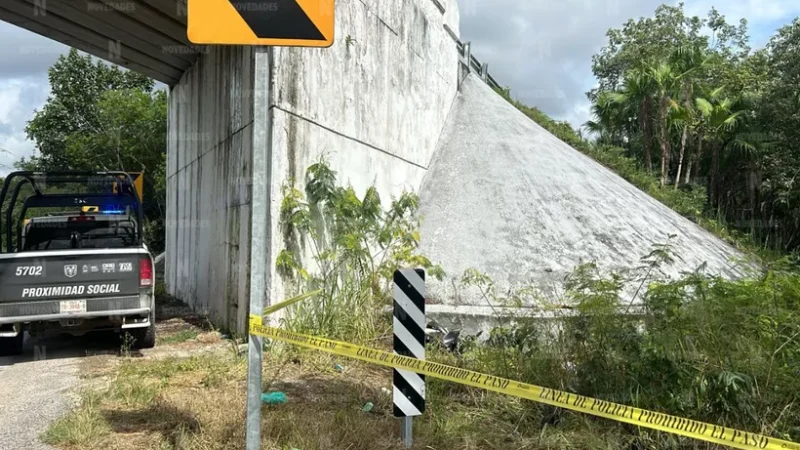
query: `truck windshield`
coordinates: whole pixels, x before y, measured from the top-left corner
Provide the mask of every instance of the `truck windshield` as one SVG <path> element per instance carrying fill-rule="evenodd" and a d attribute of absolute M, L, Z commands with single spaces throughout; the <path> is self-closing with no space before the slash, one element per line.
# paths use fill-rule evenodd
<path fill-rule="evenodd" d="M 77 221 L 75 217 L 64 217 L 53 220 L 31 221 L 25 228 L 22 251 L 62 250 L 67 249 L 114 249 L 135 247 L 137 242 L 135 222 L 131 218 L 117 217 L 101 217 L 89 216 Z"/>

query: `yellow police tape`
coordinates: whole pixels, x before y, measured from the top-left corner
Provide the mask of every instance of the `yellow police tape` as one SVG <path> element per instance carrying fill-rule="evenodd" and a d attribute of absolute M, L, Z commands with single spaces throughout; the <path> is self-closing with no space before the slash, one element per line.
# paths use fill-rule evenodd
<path fill-rule="evenodd" d="M 379 365 L 407 370 L 452 382 L 484 389 L 613 420 L 740 449 L 761 449 L 776 450 L 781 449 L 800 450 L 800 444 L 752 433 L 614 403 L 506 379 L 429 361 L 425 361 L 346 343 L 296 333 L 264 325 L 261 317 L 250 315 L 250 334 L 275 339 L 303 347 L 314 349 Z"/>
<path fill-rule="evenodd" d="M 287 307 L 318 294 L 323 290 L 319 289 L 292 298 L 276 304 L 264 309 L 262 315 L 266 316 Z M 258 317 L 251 315 L 251 321 L 254 317 L 256 318 Z"/>

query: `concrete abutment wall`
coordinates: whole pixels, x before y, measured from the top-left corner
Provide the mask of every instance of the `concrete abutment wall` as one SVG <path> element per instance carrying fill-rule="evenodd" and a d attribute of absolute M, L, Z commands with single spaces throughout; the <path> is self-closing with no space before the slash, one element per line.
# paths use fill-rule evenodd
<path fill-rule="evenodd" d="M 241 332 L 245 332 L 250 278 L 252 177 L 266 177 L 270 208 L 259 220 L 267 221 L 267 238 L 251 245 L 265 245 L 264 286 L 267 303 L 282 301 L 291 292 L 275 271 L 275 259 L 284 246 L 278 221 L 282 186 L 293 181 L 302 191 L 305 169 L 324 155 L 342 184 L 351 185 L 360 196 L 373 184 L 385 202 L 405 190 L 418 190 L 432 157 L 457 91 L 458 57 L 455 40 L 448 30 L 459 30 L 457 0 L 337 0 L 336 5 L 336 43 L 329 49 L 214 47 L 204 54 L 171 91 L 169 125 L 167 248 L 166 279 L 170 293 L 188 302 L 196 311 L 208 314 L 217 325 Z M 265 169 L 253 171 L 253 152 L 264 152 L 267 146 L 253 142 L 267 135 L 273 147 Z M 269 86 L 269 98 L 263 95 Z"/>
<path fill-rule="evenodd" d="M 217 326 L 242 331 L 246 328 L 249 296 L 250 236 L 252 165 L 254 50 L 246 47 L 211 47 L 184 75 L 170 93 L 167 164 L 166 281 L 170 293 L 190 304 L 198 313 L 207 314 Z"/>
<path fill-rule="evenodd" d="M 277 273 L 274 260 L 284 247 L 279 219 L 282 186 L 294 182 L 294 187 L 304 190 L 305 170 L 323 156 L 338 176 L 338 183 L 352 186 L 360 197 L 374 184 L 386 207 L 392 195 L 418 190 L 431 161 L 440 135 L 457 92 L 458 58 L 456 43 L 445 27 L 459 30 L 457 0 L 341 0 L 336 3 L 336 44 L 327 49 L 275 48 L 273 56 L 274 89 L 271 96 L 273 153 L 270 177 L 271 207 L 269 263 L 267 279 L 268 299 L 276 303 L 297 293 Z M 314 267 L 306 254 L 305 265 Z"/>

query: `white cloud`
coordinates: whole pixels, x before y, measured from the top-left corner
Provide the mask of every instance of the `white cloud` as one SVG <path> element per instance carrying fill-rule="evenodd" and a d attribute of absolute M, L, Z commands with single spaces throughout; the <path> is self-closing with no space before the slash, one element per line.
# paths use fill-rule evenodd
<path fill-rule="evenodd" d="M 16 135 L 0 135 L 0 163 L 0 176 L 4 175 L 13 170 L 13 164 L 23 156 L 30 156 L 33 152 L 33 144 L 29 141 L 25 140 L 24 134 Z"/>
<path fill-rule="evenodd" d="M 34 146 L 33 142 L 27 140 L 24 129 L 27 123 L 32 117 L 34 110 L 43 106 L 49 93 L 46 77 L 33 78 L 11 79 L 0 80 L 0 151 L 0 175 L 9 172 L 13 167 L 13 163 L 22 157 L 27 157 L 33 154 Z"/>
<path fill-rule="evenodd" d="M 34 144 L 26 139 L 24 128 L 33 115 L 34 110 L 43 106 L 49 93 L 49 84 L 47 78 L 47 70 L 56 60 L 58 56 L 68 51 L 69 47 L 39 35 L 0 21 L 0 42 L 4 42 L 0 49 L 0 61 L 4 62 L 0 67 L 0 177 L 13 169 L 13 163 L 22 157 L 30 156 L 34 149 Z"/>
<path fill-rule="evenodd" d="M 591 75 L 591 56 L 605 44 L 605 32 L 610 28 L 619 26 L 632 16 L 650 15 L 662 0 L 565 0 L 558 2 L 543 0 L 460 0 L 462 40 L 472 41 L 474 55 L 483 62 L 489 63 L 490 74 L 502 85 L 511 87 L 513 95 L 527 103 L 536 106 L 557 119 L 580 123 L 585 122 L 576 116 L 575 108 L 586 103 L 585 93 L 592 84 L 586 81 Z"/>
<path fill-rule="evenodd" d="M 19 111 L 22 107 L 21 102 L 21 97 L 26 83 L 19 80 L 10 80 L 0 84 L 0 124 L 6 125 L 10 125 L 15 117 L 18 117 Z"/>

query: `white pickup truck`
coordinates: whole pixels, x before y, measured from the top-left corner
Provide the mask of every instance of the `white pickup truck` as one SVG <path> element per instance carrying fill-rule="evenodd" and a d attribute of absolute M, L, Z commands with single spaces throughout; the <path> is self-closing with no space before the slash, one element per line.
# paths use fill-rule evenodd
<path fill-rule="evenodd" d="M 120 172 L 80 173 L 46 173 L 16 172 L 8 176 L 0 193 L 0 203 L 4 208 L 4 252 L 0 254 L 0 355 L 22 353 L 24 331 L 34 338 L 53 332 L 77 335 L 96 330 L 110 330 L 131 334 L 134 348 L 154 347 L 155 341 L 155 312 L 153 259 L 142 239 L 142 216 L 140 199 L 129 175 Z M 50 188 L 63 182 L 68 185 L 89 186 L 76 193 L 60 189 L 53 193 L 44 192 L 43 186 Z M 19 195 L 25 185 L 32 193 L 23 200 Z M 49 208 L 59 211 L 40 213 Z"/>

